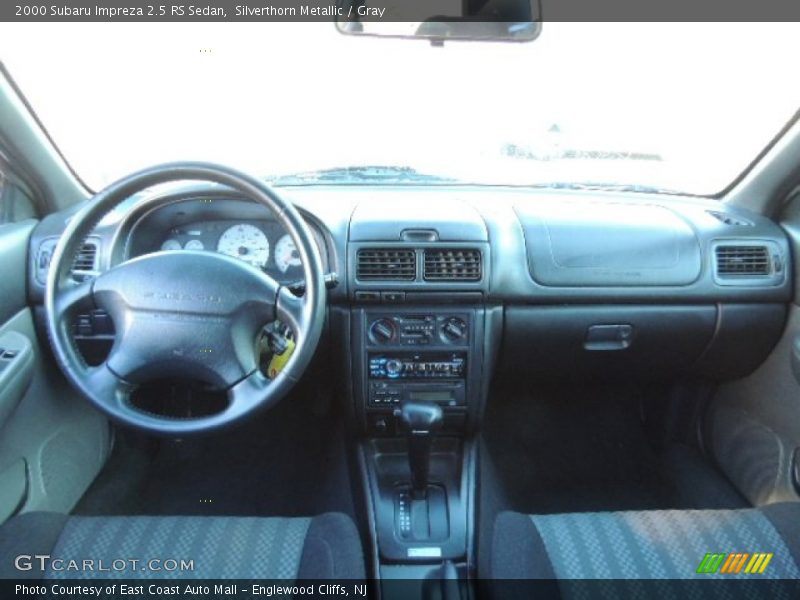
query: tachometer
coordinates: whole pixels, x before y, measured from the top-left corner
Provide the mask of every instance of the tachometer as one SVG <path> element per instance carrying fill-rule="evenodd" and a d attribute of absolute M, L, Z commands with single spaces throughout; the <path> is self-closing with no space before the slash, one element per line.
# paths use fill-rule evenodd
<path fill-rule="evenodd" d="M 279 239 L 275 247 L 275 263 L 279 270 L 284 273 L 291 267 L 298 267 L 302 265 L 298 251 L 293 240 L 288 233 Z"/>
<path fill-rule="evenodd" d="M 269 258 L 269 242 L 265 234 L 255 226 L 247 224 L 237 224 L 224 231 L 219 240 L 217 247 L 217 251 L 240 259 L 262 269 L 266 265 Z"/>

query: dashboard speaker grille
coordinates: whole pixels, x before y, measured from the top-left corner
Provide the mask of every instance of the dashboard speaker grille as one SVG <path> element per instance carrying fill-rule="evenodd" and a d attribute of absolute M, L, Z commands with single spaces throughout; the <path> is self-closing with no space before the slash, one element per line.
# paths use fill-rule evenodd
<path fill-rule="evenodd" d="M 769 251 L 766 246 L 750 245 L 721 245 L 716 247 L 716 255 L 717 275 L 723 277 L 750 276 L 766 276 L 771 274 L 771 264 Z"/>
<path fill-rule="evenodd" d="M 481 252 L 476 249 L 431 249 L 424 250 L 424 280 L 429 281 L 477 281 L 481 279 L 482 273 L 482 261 Z"/>
<path fill-rule="evenodd" d="M 376 248 L 374 249 L 360 249 L 357 254 L 357 278 L 361 280 L 402 280 L 413 281 L 416 277 L 416 252 L 412 249 L 406 249 Z"/>

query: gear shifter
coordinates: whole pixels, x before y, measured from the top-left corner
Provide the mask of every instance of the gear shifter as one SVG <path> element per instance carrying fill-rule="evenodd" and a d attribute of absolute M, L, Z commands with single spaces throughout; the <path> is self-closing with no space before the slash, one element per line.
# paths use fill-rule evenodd
<path fill-rule="evenodd" d="M 411 472 L 411 482 L 412 496 L 417 499 L 424 499 L 427 495 L 431 448 L 436 432 L 440 429 L 443 419 L 443 410 L 434 402 L 410 401 L 402 404 L 400 417 L 406 428 L 409 447 L 409 461 Z"/>

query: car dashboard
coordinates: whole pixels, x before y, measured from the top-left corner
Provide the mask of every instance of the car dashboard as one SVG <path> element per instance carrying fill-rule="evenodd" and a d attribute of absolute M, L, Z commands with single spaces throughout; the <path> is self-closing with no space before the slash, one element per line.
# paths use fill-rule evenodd
<path fill-rule="evenodd" d="M 333 325 L 343 313 L 345 330 L 333 343 L 352 350 L 375 344 L 369 316 L 416 315 L 445 323 L 456 306 L 479 311 L 467 319 L 486 332 L 475 343 L 488 360 L 503 353 L 501 368 L 537 376 L 572 373 L 615 374 L 673 377 L 696 372 L 726 379 L 744 373 L 762 358 L 780 329 L 791 294 L 792 261 L 785 232 L 768 219 L 707 199 L 653 194 L 470 186 L 425 186 L 310 185 L 278 188 L 300 210 L 318 245 L 326 273 L 335 274 L 338 285 L 328 291 L 329 319 Z M 133 257 L 164 250 L 220 252 L 241 258 L 285 285 L 302 280 L 302 270 L 291 239 L 268 210 L 219 185 L 187 183 L 165 190 L 153 190 L 127 199 L 98 224 L 75 261 L 75 277 L 89 277 Z M 29 294 L 34 305 L 41 306 L 50 254 L 75 209 L 44 218 L 30 239 Z M 724 335 L 744 314 L 756 333 L 734 362 Z M 364 359 L 354 358 L 352 369 L 357 375 L 368 366 Z M 438 330 L 431 341 L 447 341 Z"/>
<path fill-rule="evenodd" d="M 509 381 L 526 386 L 548 380 L 728 381 L 743 377 L 760 365 L 781 336 L 792 295 L 793 266 L 786 232 L 769 219 L 707 199 L 631 193 L 452 186 L 327 186 L 282 187 L 277 192 L 292 201 L 308 224 L 319 247 L 325 272 L 338 284 L 328 290 L 325 333 L 304 379 L 322 385 L 340 398 L 351 430 L 363 441 L 363 476 L 369 487 L 381 560 L 391 564 L 423 562 L 431 557 L 413 554 L 416 541 L 407 529 L 394 485 L 407 463 L 396 442 L 404 433 L 401 408 L 419 402 L 437 404 L 443 415 L 438 453 L 449 462 L 435 473 L 444 488 L 436 509 L 449 516 L 437 544 L 437 559 L 463 560 L 469 546 L 474 467 L 474 433 L 481 428 L 492 382 Z M 193 184 L 130 198 L 99 223 L 76 258 L 74 277 L 90 277 L 134 257 L 162 251 L 222 252 L 242 259 L 285 284 L 303 276 L 290 240 L 267 209 L 219 186 Z M 49 257 L 72 212 L 44 218 L 31 237 L 29 291 L 43 333 L 45 320 L 42 304 Z M 73 337 L 86 357 L 104 343 L 106 353 L 115 336 L 107 315 L 94 311 L 78 316 Z"/>

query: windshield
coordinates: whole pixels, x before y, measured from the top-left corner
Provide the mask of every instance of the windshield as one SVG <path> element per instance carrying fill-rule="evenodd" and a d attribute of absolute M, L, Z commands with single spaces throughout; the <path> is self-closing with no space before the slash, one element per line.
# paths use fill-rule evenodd
<path fill-rule="evenodd" d="M 423 41 L 351 37 L 338 33 L 332 23 L 122 24 L 18 24 L 0 26 L 0 56 L 68 161 L 91 189 L 98 189 L 133 170 L 170 160 L 209 160 L 237 167 L 286 185 L 325 183 L 464 183 L 522 185 L 599 185 L 653 188 L 712 195 L 727 187 L 774 137 L 800 107 L 800 78 L 792 76 L 800 47 L 797 24 L 545 23 L 540 38 L 530 44 L 453 42 L 437 48 Z"/>

